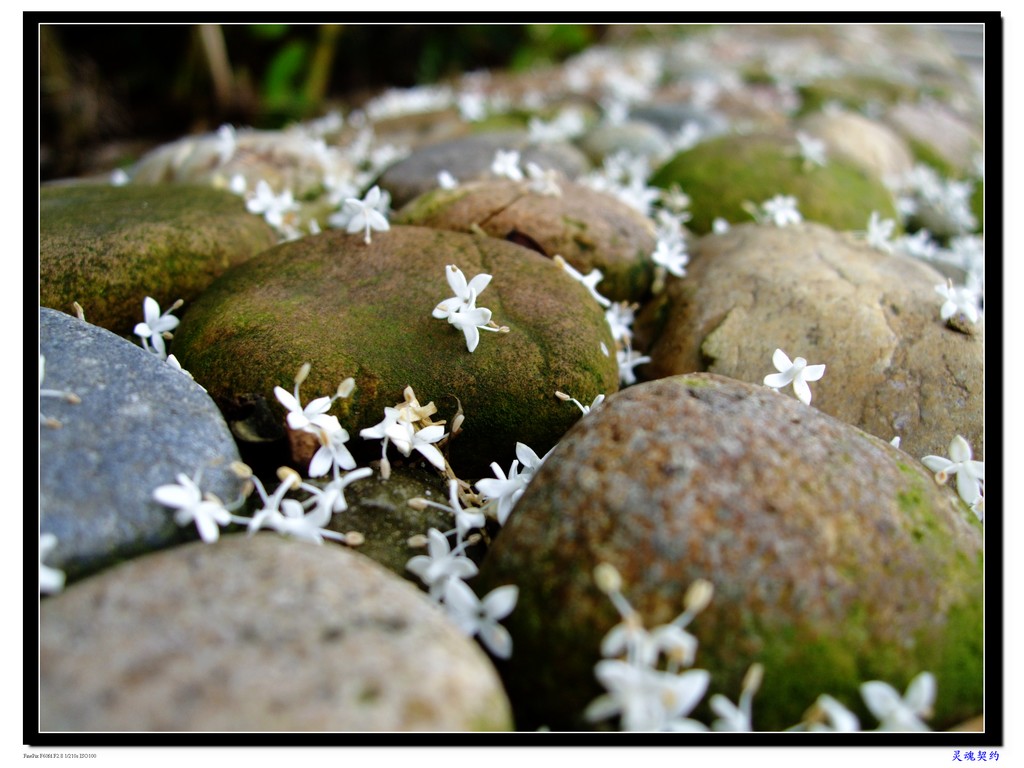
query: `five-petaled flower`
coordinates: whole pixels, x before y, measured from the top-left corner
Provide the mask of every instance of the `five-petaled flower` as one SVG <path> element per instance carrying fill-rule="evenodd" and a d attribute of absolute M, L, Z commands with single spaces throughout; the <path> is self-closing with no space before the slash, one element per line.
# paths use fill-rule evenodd
<path fill-rule="evenodd" d="M 984 479 L 984 462 L 973 460 L 972 446 L 961 436 L 956 434 L 949 446 L 949 458 L 931 455 L 922 458 L 922 463 L 935 473 L 936 481 L 943 484 L 955 474 L 958 494 L 963 501 L 972 507 L 983 497 Z"/>
<path fill-rule="evenodd" d="M 773 355 L 772 361 L 779 373 L 767 375 L 764 379 L 764 385 L 777 390 L 792 383 L 795 394 L 804 404 L 810 405 L 812 395 L 807 382 L 816 381 L 822 378 L 826 368 L 825 364 L 813 365 L 807 365 L 807 361 L 802 357 L 798 357 L 793 361 L 780 349 L 776 349 Z"/>
<path fill-rule="evenodd" d="M 159 305 L 153 298 L 146 296 L 143 303 L 144 321 L 135 325 L 134 331 L 135 335 L 139 336 L 144 348 L 156 354 L 162 359 L 167 358 L 165 339 L 171 339 L 171 332 L 179 325 L 179 319 L 170 314 L 182 305 L 183 301 L 179 299 L 165 312 L 161 314 Z"/>
<path fill-rule="evenodd" d="M 784 195 L 777 195 L 761 204 L 761 209 L 763 216 L 780 228 L 792 224 L 798 224 L 802 222 L 802 217 L 797 207 L 796 197 Z"/>
<path fill-rule="evenodd" d="M 464 333 L 468 351 L 473 352 L 478 346 L 480 337 L 479 330 L 485 330 L 495 332 L 508 332 L 508 328 L 504 326 L 499 327 L 491 321 L 492 314 L 490 309 L 476 306 L 476 298 L 490 283 L 492 276 L 488 274 L 479 274 L 467 282 L 461 270 L 456 265 L 448 265 L 446 269 L 446 278 L 455 295 L 437 304 L 431 313 L 433 317 L 446 320 Z"/>
<path fill-rule="evenodd" d="M 371 230 L 382 231 L 388 231 L 390 226 L 385 215 L 380 209 L 386 200 L 382 198 L 380 187 L 375 184 L 367 193 L 363 199 L 349 198 L 344 201 L 344 213 L 348 214 L 346 230 L 350 234 L 365 230 L 364 241 L 367 245 L 371 243 Z"/>

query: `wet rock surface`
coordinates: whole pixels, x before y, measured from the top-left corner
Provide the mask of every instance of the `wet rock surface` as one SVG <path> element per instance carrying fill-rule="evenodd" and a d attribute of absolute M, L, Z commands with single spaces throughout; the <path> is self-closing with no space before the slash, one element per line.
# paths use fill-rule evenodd
<path fill-rule="evenodd" d="M 514 576 L 521 589 L 517 611 L 507 620 L 518 647 L 502 674 L 521 727 L 581 728 L 583 709 L 600 691 L 593 674 L 603 636 L 619 620 L 607 597 L 594 586 L 593 567 L 607 561 L 622 574 L 625 593 L 648 627 L 672 620 L 682 609 L 684 592 L 698 577 L 710 580 L 716 589 L 710 605 L 689 628 L 700 640 L 695 665 L 711 671 L 711 691 L 737 692 L 750 663 L 763 662 L 766 673 L 754 707 L 756 729 L 778 731 L 795 723 L 822 691 L 852 702 L 863 679 L 885 679 L 901 689 L 921 669 L 931 669 L 940 681 L 933 723 L 947 728 L 981 708 L 982 529 L 970 511 L 918 462 L 888 444 L 773 391 L 708 373 L 665 378 L 624 390 L 588 416 L 563 439 L 531 483 L 481 568 L 481 589 Z"/>

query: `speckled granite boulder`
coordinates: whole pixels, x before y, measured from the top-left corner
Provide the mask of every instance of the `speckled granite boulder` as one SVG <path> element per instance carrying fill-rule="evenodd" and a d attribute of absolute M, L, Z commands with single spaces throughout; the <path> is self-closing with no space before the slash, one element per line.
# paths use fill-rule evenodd
<path fill-rule="evenodd" d="M 670 621 L 681 612 L 685 591 L 698 577 L 710 580 L 716 589 L 710 605 L 688 628 L 700 641 L 695 664 L 712 673 L 708 695 L 694 716 L 709 723 L 708 696 L 721 692 L 733 700 L 751 663 L 764 664 L 764 680 L 753 706 L 755 729 L 778 730 L 794 725 L 822 692 L 856 707 L 860 682 L 881 679 L 902 690 L 917 672 L 931 670 L 939 685 L 931 727 L 946 728 L 982 711 L 983 551 L 981 524 L 950 488 L 937 485 L 926 467 L 886 443 L 769 389 L 709 374 L 692 374 L 640 384 L 611 397 L 567 434 L 536 474 L 484 562 L 476 588 L 483 590 L 513 580 L 519 587 L 519 605 L 506 622 L 517 650 L 502 672 L 519 727 L 581 728 L 583 708 L 602 691 L 593 676 L 602 637 L 619 619 L 608 598 L 593 585 L 593 567 L 605 561 L 623 576 L 625 594 L 648 628 Z M 874 722 L 860 709 L 862 723 Z"/>
<path fill-rule="evenodd" d="M 836 230 L 864 230 L 873 210 L 885 218 L 898 220 L 893 197 L 881 180 L 840 159 L 830 159 L 825 166 L 806 164 L 799 154 L 799 146 L 795 138 L 773 134 L 725 135 L 706 141 L 677 155 L 654 173 L 650 181 L 652 185 L 665 188 L 677 183 L 690 196 L 693 217 L 687 225 L 696 233 L 710 232 L 713 219 L 721 217 L 731 222 L 749 222 L 752 216 L 744 208 L 744 204 L 758 205 L 779 194 L 794 196 L 803 219 L 823 223 Z"/>
<path fill-rule="evenodd" d="M 276 243 L 278 238 L 262 218 L 248 213 L 241 198 L 226 191 L 190 186 L 104 186 L 90 185 L 43 187 L 40 192 L 40 305 L 73 314 L 76 300 L 84 309 L 86 320 L 125 336 L 142 318 L 142 300 L 149 295 L 166 307 L 178 299 L 193 300 L 219 273 Z"/>
<path fill-rule="evenodd" d="M 275 385 L 289 390 L 300 365 L 309 361 L 312 370 L 302 387 L 303 402 L 333 394 L 342 380 L 353 376 L 357 387 L 350 398 L 335 402 L 332 412 L 353 437 L 348 447 L 379 457 L 380 444 L 359 439 L 360 430 L 380 423 L 385 409 L 403 401 L 403 390 L 411 385 L 421 403 L 436 401 L 439 419 L 453 419 L 460 401 L 466 415 L 462 433 L 450 445 L 451 466 L 462 476 L 487 475 L 489 462 L 510 463 L 518 440 L 543 453 L 578 419 L 580 411 L 554 397 L 558 389 L 586 402 L 617 389 L 618 375 L 615 356 L 605 356 L 600 345 L 615 348 L 602 309 L 586 290 L 555 263 L 523 247 L 489 237 L 415 227 L 395 226 L 365 244 L 362 236 L 331 232 L 278 246 L 223 276 L 186 310 L 173 342 L 176 356 L 208 390 L 232 421 L 248 419 L 255 411 L 269 411 L 283 427 L 285 411 L 273 397 Z M 449 264 L 458 265 L 467 280 L 482 272 L 494 276 L 476 305 L 492 309 L 494 322 L 510 328 L 509 333 L 482 333 L 478 348 L 470 354 L 462 331 L 431 313 L 438 303 L 453 295 L 445 274 Z"/>
<path fill-rule="evenodd" d="M 596 290 L 613 301 L 640 301 L 649 291 L 654 272 L 651 256 L 655 249 L 656 239 L 651 221 L 612 195 L 561 179 L 557 181 L 559 196 L 543 194 L 532 189 L 529 183 L 503 179 L 464 184 L 450 190 L 439 189 L 420 195 L 396 214 L 395 222 L 465 232 L 481 230 L 491 236 L 524 245 L 549 257 L 560 255 L 577 270 L 585 274 L 596 268 L 604 275 Z"/>
<path fill-rule="evenodd" d="M 196 538 L 196 528 L 179 528 L 173 520 L 173 512 L 150 498 L 157 486 L 173 483 L 180 472 L 192 477 L 202 470 L 201 487 L 228 502 L 238 497 L 242 484 L 228 467 L 240 454 L 216 405 L 192 380 L 152 354 L 110 332 L 51 309 L 40 308 L 40 350 L 46 361 L 43 388 L 75 392 L 82 402 L 72 405 L 55 398 L 42 398 L 43 413 L 62 422 L 61 428 L 40 427 L 39 500 L 42 532 L 55 534 L 59 542 L 46 563 L 65 571 L 69 582 L 127 558 Z"/>
<path fill-rule="evenodd" d="M 811 364 L 827 364 L 825 376 L 812 385 L 813 406 L 886 440 L 901 435 L 903 449 L 913 456 L 944 455 L 953 436 L 962 434 L 974 448 L 976 459 L 984 456 L 984 321 L 952 327 L 940 318 L 941 299 L 934 290 L 946 280 L 922 261 L 877 250 L 819 225 L 807 224 L 798 227 L 742 226 L 722 235 L 707 236 L 695 243 L 686 279 L 671 282 L 664 294 L 645 308 L 637 326 L 639 348 L 647 350 L 653 361 L 641 372 L 649 378 L 706 370 L 756 384 L 775 371 L 771 358 L 776 347 Z"/>
<path fill-rule="evenodd" d="M 215 544 L 198 543 L 142 558 L 75 585 L 42 605 L 40 623 L 40 729 L 46 731 L 431 731 L 508 730 L 511 726 L 508 702 L 484 651 L 457 631 L 423 593 L 359 554 L 337 546 L 290 541 L 270 535 L 224 537 Z"/>
<path fill-rule="evenodd" d="M 486 132 L 421 147 L 406 158 L 390 166 L 381 176 L 378 182 L 380 186 L 390 192 L 394 209 L 403 206 L 418 195 L 438 187 L 438 174 L 445 169 L 461 182 L 495 177 L 490 170 L 495 155 L 499 150 L 520 152 L 522 167 L 530 161 L 545 169 L 555 169 L 571 179 L 583 174 L 590 167 L 586 156 L 573 145 L 563 142 L 532 144 L 526 131 Z"/>

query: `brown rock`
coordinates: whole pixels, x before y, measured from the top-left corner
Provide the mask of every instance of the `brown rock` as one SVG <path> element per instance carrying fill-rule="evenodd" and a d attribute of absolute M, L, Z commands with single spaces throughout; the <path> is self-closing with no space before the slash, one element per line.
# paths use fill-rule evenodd
<path fill-rule="evenodd" d="M 899 434 L 903 449 L 912 456 L 945 455 L 951 439 L 958 433 L 969 441 L 978 460 L 984 456 L 984 321 L 956 329 L 940 319 L 941 300 L 934 289 L 946 280 L 928 265 L 908 257 L 883 252 L 819 225 L 805 224 L 798 227 L 741 226 L 725 234 L 705 237 L 694 245 L 686 279 L 671 281 L 659 301 L 647 306 L 638 323 L 637 347 L 648 350 L 653 362 L 640 371 L 647 379 L 704 370 L 757 384 L 774 371 L 771 354 L 779 347 L 792 359 L 803 356 L 809 364 L 826 364 L 825 377 L 811 385 L 814 407 L 887 440 Z"/>
<path fill-rule="evenodd" d="M 859 702 L 858 684 L 878 678 L 901 690 L 919 671 L 932 671 L 939 685 L 932 728 L 946 728 L 980 711 L 982 700 L 982 526 L 948 487 L 937 485 L 928 469 L 888 444 L 805 405 L 764 388 L 709 374 L 692 374 L 645 383 L 623 390 L 581 421 L 558 445 L 532 480 L 484 562 L 480 576 L 482 590 L 513 581 L 519 586 L 519 602 L 506 624 L 515 639 L 516 651 L 502 672 L 520 727 L 581 728 L 583 708 L 602 691 L 593 676 L 602 637 L 620 618 L 593 581 L 593 568 L 605 561 L 622 573 L 625 594 L 649 630 L 681 613 L 686 590 L 698 577 L 712 581 L 715 591 L 710 604 L 688 628 L 700 641 L 695 665 L 712 673 L 709 691 L 695 717 L 709 723 L 708 697 L 721 692 L 733 700 L 751 663 L 764 664 L 764 682 L 752 706 L 756 730 L 779 730 L 796 724 L 820 693 L 829 693 L 860 714 L 862 724 L 874 722 Z"/>
<path fill-rule="evenodd" d="M 466 232 L 481 230 L 491 236 L 524 245 L 549 257 L 560 255 L 577 270 L 585 274 L 596 268 L 605 275 L 596 290 L 614 301 L 638 301 L 648 292 L 653 276 L 653 263 L 650 257 L 657 244 L 651 221 L 626 204 L 607 194 L 563 179 L 558 180 L 561 196 L 544 195 L 531 190 L 528 182 L 505 180 L 484 181 L 461 185 L 454 189 L 428 192 L 409 203 L 395 217 L 395 222 Z"/>

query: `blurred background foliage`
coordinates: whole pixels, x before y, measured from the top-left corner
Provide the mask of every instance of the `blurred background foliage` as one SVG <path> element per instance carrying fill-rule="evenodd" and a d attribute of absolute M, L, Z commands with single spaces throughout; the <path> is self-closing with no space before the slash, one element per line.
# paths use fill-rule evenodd
<path fill-rule="evenodd" d="M 270 129 L 324 113 L 329 106 L 353 107 L 386 88 L 436 83 L 470 70 L 502 68 L 516 71 L 557 63 L 595 44 L 623 35 L 623 28 L 580 24 L 506 25 L 240 25 L 41 25 L 40 30 L 40 171 L 43 179 L 77 175 L 111 164 L 111 154 L 130 156 L 135 151 L 194 132 L 214 130 L 224 122 Z"/>

